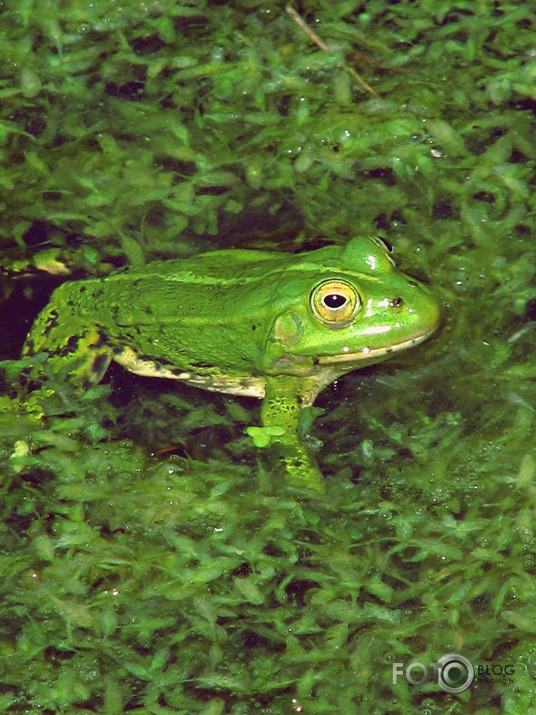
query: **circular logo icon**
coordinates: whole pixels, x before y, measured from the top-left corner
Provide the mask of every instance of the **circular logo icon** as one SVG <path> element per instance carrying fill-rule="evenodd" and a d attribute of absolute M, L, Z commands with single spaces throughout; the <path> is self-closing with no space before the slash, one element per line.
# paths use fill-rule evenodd
<path fill-rule="evenodd" d="M 437 661 L 437 681 L 442 690 L 449 693 L 460 693 L 468 689 L 474 680 L 474 668 L 470 660 L 463 656 L 455 653 L 451 653 L 444 656 Z"/>

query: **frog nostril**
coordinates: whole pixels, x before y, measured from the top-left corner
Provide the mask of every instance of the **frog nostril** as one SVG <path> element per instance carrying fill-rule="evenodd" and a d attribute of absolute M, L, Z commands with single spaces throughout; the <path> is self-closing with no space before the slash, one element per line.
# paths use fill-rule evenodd
<path fill-rule="evenodd" d="M 403 298 L 401 297 L 395 297 L 389 301 L 389 306 L 395 308 L 399 308 L 403 306 L 404 302 Z"/>

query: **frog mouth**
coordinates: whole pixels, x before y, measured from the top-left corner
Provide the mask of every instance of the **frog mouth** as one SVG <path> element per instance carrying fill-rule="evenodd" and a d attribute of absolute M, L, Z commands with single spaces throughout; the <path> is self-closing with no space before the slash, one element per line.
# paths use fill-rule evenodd
<path fill-rule="evenodd" d="M 423 342 L 435 332 L 438 326 L 434 325 L 432 328 L 411 338 L 384 347 L 374 348 L 365 346 L 355 351 L 351 351 L 350 348 L 345 348 L 343 352 L 337 355 L 326 356 L 322 356 L 317 359 L 317 364 L 324 365 L 338 363 L 376 360 L 382 357 L 390 356 L 395 353 L 415 346 Z"/>

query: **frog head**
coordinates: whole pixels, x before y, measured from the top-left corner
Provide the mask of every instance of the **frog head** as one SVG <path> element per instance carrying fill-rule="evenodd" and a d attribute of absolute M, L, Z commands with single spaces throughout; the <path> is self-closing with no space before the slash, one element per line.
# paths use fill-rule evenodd
<path fill-rule="evenodd" d="M 345 373 L 389 358 L 398 352 L 418 344 L 431 335 L 440 323 L 439 304 L 426 286 L 398 270 L 391 256 L 391 246 L 378 238 L 355 238 L 343 248 L 331 246 L 303 256 L 305 260 L 293 264 L 282 276 L 278 285 L 274 287 L 274 306 L 279 302 L 286 305 L 276 316 L 266 345 L 264 371 L 268 374 L 286 374 L 313 378 L 312 398 L 335 378 Z"/>

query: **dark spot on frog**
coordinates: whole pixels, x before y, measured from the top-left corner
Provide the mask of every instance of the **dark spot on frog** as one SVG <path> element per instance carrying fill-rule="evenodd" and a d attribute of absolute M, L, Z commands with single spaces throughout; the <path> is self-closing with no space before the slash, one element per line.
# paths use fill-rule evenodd
<path fill-rule="evenodd" d="M 99 354 L 94 357 L 92 367 L 92 371 L 97 377 L 97 383 L 101 380 L 104 375 L 108 366 L 110 359 L 107 354 Z"/>
<path fill-rule="evenodd" d="M 58 326 L 58 311 L 55 310 L 50 312 L 49 320 L 44 330 L 44 335 L 48 336 L 52 330 Z"/>
<path fill-rule="evenodd" d="M 167 360 L 163 359 L 155 360 L 155 358 L 151 356 L 144 354 L 140 354 L 135 357 L 141 362 L 146 362 L 155 364 L 158 367 L 164 367 L 170 364 Z"/>
<path fill-rule="evenodd" d="M 100 330 L 98 339 L 95 344 L 94 342 L 94 347 L 99 348 L 109 344 L 109 338 L 107 334 L 103 331 L 101 331 Z"/>
<path fill-rule="evenodd" d="M 391 299 L 389 303 L 389 307 L 394 308 L 399 308 L 403 306 L 404 302 L 403 298 L 401 297 L 396 297 L 392 299 Z"/>
<path fill-rule="evenodd" d="M 198 361 L 190 363 L 191 367 L 195 369 L 210 368 L 214 366 L 211 363 L 203 361 Z"/>
<path fill-rule="evenodd" d="M 67 356 L 76 351 L 77 348 L 82 337 L 78 335 L 74 335 L 69 338 L 66 345 L 55 353 L 58 357 L 63 357 Z"/>
<path fill-rule="evenodd" d="M 23 369 L 22 369 L 19 376 L 18 381 L 21 387 L 27 387 L 29 384 L 29 379 L 31 371 L 31 369 L 29 368 L 25 368 Z"/>
<path fill-rule="evenodd" d="M 154 312 L 151 306 L 147 305 L 148 306 L 144 306 L 143 310 L 144 314 L 150 317 L 153 317 L 154 313 Z"/>
<path fill-rule="evenodd" d="M 254 331 L 258 328 L 257 327 L 255 324 L 251 326 L 252 331 Z"/>

